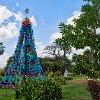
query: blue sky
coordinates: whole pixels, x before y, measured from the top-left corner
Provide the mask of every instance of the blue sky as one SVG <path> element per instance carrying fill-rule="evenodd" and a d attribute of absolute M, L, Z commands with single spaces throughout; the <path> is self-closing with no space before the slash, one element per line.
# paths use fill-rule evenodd
<path fill-rule="evenodd" d="M 81 7 L 82 3 L 82 0 L 0 0 L 0 4 L 7 7 L 10 10 L 15 12 L 20 11 L 21 11 L 24 16 L 24 10 L 26 7 L 30 9 L 30 12 L 29 17 L 30 17 L 34 15 L 37 23 L 37 27 L 34 27 L 34 31 L 36 35 L 36 37 L 35 37 L 37 41 L 42 41 L 44 43 L 48 42 L 48 38 L 49 38 L 51 34 L 59 30 L 58 27 L 59 23 L 62 22 L 66 22 L 67 18 L 71 17 L 73 12 L 75 11 L 79 11 Z M 16 5 L 18 2 L 19 6 L 17 7 Z M 44 38 L 46 39 L 43 39 Z"/>
<path fill-rule="evenodd" d="M 21 23 L 21 19 L 25 18 L 25 16 L 24 12 L 25 8 L 29 8 L 30 10 L 30 12 L 28 16 L 31 18 L 33 18 L 33 24 L 35 23 L 35 25 L 33 25 L 34 34 L 35 34 L 35 39 L 37 43 L 37 52 L 39 52 L 38 55 L 41 56 L 39 49 L 43 48 L 45 45 L 49 44 L 53 36 L 57 36 L 59 35 L 59 29 L 58 24 L 59 26 L 60 22 L 64 22 L 67 23 L 71 18 L 72 20 L 72 16 L 76 16 L 74 12 L 76 11 L 80 11 L 81 7 L 82 3 L 83 4 L 82 0 L 0 0 L 0 8 L 2 13 L 0 13 L 1 14 L 0 21 L 1 21 L 0 26 L 0 32 L 2 32 L 4 31 L 1 31 L 6 27 L 8 28 L 7 31 L 4 32 L 5 34 L 6 35 L 2 38 L 1 38 L 0 42 L 3 41 L 6 48 L 5 50 L 5 54 L 1 56 L 0 57 L 1 63 L 0 61 L 1 67 L 4 67 L 9 56 L 13 55 L 15 46 L 16 45 L 19 32 Z M 5 13 L 6 13 L 8 17 L 7 16 L 4 20 L 3 18 L 6 16 Z M 9 35 L 7 38 L 6 34 Z M 15 32 L 14 34 L 10 32 Z M 1 34 L 5 35 L 3 33 L 0 33 Z M 16 32 L 14 31 L 15 29 L 16 31 Z M 8 29 L 11 28 L 10 30 Z M 12 35 L 14 36 L 9 36 Z M 3 23 L 2 21 L 3 19 Z M 14 28 L 13 26 L 14 24 Z M 9 32 L 7 32 L 8 30 Z M 4 65 L 3 63 L 4 61 Z M 7 8 L 4 8 L 5 7 Z M 2 27 L 2 30 L 1 29 Z M 56 35 L 55 34 L 56 32 Z M 0 35 L 1 36 L 3 35 Z M 3 39 L 4 38 L 6 39 Z"/>

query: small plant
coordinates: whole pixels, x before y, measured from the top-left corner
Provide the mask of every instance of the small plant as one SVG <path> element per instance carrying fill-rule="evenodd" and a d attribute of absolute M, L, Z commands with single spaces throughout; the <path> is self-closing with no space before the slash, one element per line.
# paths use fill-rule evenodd
<path fill-rule="evenodd" d="M 89 80 L 88 83 L 87 87 L 91 94 L 93 99 L 96 100 L 100 100 L 100 82 L 93 80 Z"/>
<path fill-rule="evenodd" d="M 57 71 L 53 73 L 53 76 L 58 76 L 58 78 L 61 74 L 61 72 L 59 71 Z"/>
<path fill-rule="evenodd" d="M 0 74 L 0 80 L 2 80 L 2 76 Z"/>
<path fill-rule="evenodd" d="M 56 77 L 52 78 L 53 81 L 59 83 L 61 85 L 67 84 L 66 83 L 66 82 L 65 78 L 61 77 Z"/>

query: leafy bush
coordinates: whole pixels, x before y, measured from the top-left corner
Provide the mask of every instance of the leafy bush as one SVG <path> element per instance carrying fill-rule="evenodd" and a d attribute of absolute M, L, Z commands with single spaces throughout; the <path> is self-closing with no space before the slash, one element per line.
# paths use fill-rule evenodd
<path fill-rule="evenodd" d="M 57 71 L 53 73 L 53 76 L 58 76 L 58 78 L 61 74 L 61 72 L 59 71 Z"/>
<path fill-rule="evenodd" d="M 89 80 L 88 83 L 87 88 L 88 86 L 88 90 L 89 90 L 91 94 L 93 99 L 96 100 L 100 100 L 100 82 L 95 81 L 93 80 Z"/>
<path fill-rule="evenodd" d="M 2 76 L 0 74 L 0 80 L 2 80 Z"/>
<path fill-rule="evenodd" d="M 73 77 L 69 76 L 67 76 L 66 78 L 65 76 L 65 80 L 73 80 Z"/>
<path fill-rule="evenodd" d="M 5 74 L 4 70 L 3 70 L 0 75 L 2 76 L 6 75 Z"/>
<path fill-rule="evenodd" d="M 66 82 L 65 78 L 61 77 L 56 77 L 52 78 L 52 80 L 60 84 L 61 85 L 67 84 L 66 83 Z"/>
<path fill-rule="evenodd" d="M 53 72 L 46 72 L 46 74 L 45 74 L 49 80 L 50 79 L 53 77 Z"/>
<path fill-rule="evenodd" d="M 77 76 L 77 74 L 73 73 L 72 73 L 69 75 L 73 77 Z"/>
<path fill-rule="evenodd" d="M 33 81 L 28 79 L 28 81 L 27 81 L 22 85 L 17 86 L 16 91 L 16 98 L 22 98 L 20 99 L 24 98 L 24 100 L 60 100 L 62 96 L 61 95 L 61 86 L 55 82 L 51 80 L 42 80 L 44 81 L 40 80 L 34 81 L 36 80 Z"/>

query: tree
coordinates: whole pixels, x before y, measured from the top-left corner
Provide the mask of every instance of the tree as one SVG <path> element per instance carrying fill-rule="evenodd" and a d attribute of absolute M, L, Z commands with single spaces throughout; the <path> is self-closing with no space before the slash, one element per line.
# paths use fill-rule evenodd
<path fill-rule="evenodd" d="M 73 58 L 73 62 L 76 64 L 72 66 L 72 72 L 76 73 L 77 74 L 84 74 L 92 78 L 94 77 L 95 78 L 100 78 L 100 74 L 99 65 L 96 64 L 96 66 L 94 62 L 91 63 L 91 59 L 90 61 L 91 55 L 91 51 L 88 49 L 84 51 L 83 55 L 80 55 L 74 54 Z"/>
<path fill-rule="evenodd" d="M 67 65 L 67 68 L 70 65 L 70 60 L 66 57 L 66 50 L 67 50 L 67 52 L 71 52 L 66 49 L 64 49 L 64 45 L 62 45 L 63 47 L 61 48 L 61 44 L 60 43 L 62 43 L 60 42 L 60 39 L 57 39 L 56 42 L 53 43 L 52 45 L 49 45 L 45 47 L 46 52 L 45 53 L 49 54 L 54 57 L 52 58 L 49 57 L 49 59 L 52 59 L 53 64 L 52 64 L 55 70 L 56 69 L 57 72 L 57 66 L 58 66 L 58 69 L 59 71 L 64 72 L 64 69 L 63 66 L 66 66 Z M 65 52 L 64 52 L 64 56 L 63 57 L 61 52 L 64 49 Z M 64 65 L 63 65 L 64 62 Z M 62 48 L 63 48 L 63 49 Z M 64 59 L 64 60 L 63 59 Z M 67 62 L 67 63 L 66 63 Z M 55 67 L 54 66 L 55 66 Z M 65 68 L 66 68 L 66 67 Z"/>
<path fill-rule="evenodd" d="M 45 50 L 44 48 L 45 52 L 44 53 L 48 54 L 52 56 L 53 56 L 54 59 L 57 60 L 59 56 L 60 58 L 61 54 L 60 52 L 61 52 L 59 45 L 58 45 L 54 43 L 53 44 L 45 46 Z"/>
<path fill-rule="evenodd" d="M 61 49 L 62 51 L 63 49 L 64 55 L 63 56 L 64 60 L 64 64 L 65 72 L 68 71 L 68 64 L 66 60 L 67 60 L 66 57 L 67 59 L 66 54 L 69 53 L 70 54 L 72 46 L 71 48 L 71 42 L 68 41 L 68 40 L 70 36 L 70 35 L 67 35 L 67 33 L 70 34 L 68 33 L 72 32 L 73 27 L 71 25 L 67 25 L 63 23 L 60 23 L 59 27 L 60 29 L 61 34 L 62 32 L 62 38 L 59 38 L 55 40 L 55 43 L 59 45 Z M 66 37 L 65 35 L 66 32 Z M 66 74 L 67 74 L 67 73 L 66 72 Z"/>
<path fill-rule="evenodd" d="M 0 54 L 1 56 L 4 52 L 4 48 L 6 47 L 3 46 L 3 42 L 0 42 Z"/>
<path fill-rule="evenodd" d="M 7 60 L 7 63 L 3 70 L 3 71 L 5 74 L 10 66 L 12 60 L 12 56 L 8 58 L 10 59 Z"/>
<path fill-rule="evenodd" d="M 88 58 L 90 63 L 91 63 L 88 67 L 92 65 L 93 72 L 98 71 L 97 73 L 100 73 L 100 35 L 98 34 L 97 33 L 96 29 L 100 28 L 100 0 L 84 0 L 84 1 L 88 2 L 84 4 L 81 9 L 82 14 L 80 15 L 78 19 L 74 19 L 73 22 L 74 20 L 74 26 L 63 24 L 65 23 L 61 24 L 60 23 L 61 29 L 61 30 L 63 33 L 63 38 L 62 36 L 61 40 L 64 38 L 67 42 L 70 47 L 71 44 L 71 47 L 75 47 L 77 49 L 83 49 L 87 47 L 90 47 L 90 54 L 92 55 L 88 57 L 90 58 Z M 81 57 L 79 56 L 78 56 L 79 58 Z M 84 60 L 86 61 L 85 58 Z M 61 43 L 63 43 L 62 41 Z M 86 55 L 88 56 L 88 54 Z M 98 67 L 99 65 L 99 69 Z"/>
<path fill-rule="evenodd" d="M 92 73 L 93 73 L 97 74 L 97 75 L 99 79 L 100 77 L 100 62 L 99 64 L 100 58 L 100 35 L 98 35 L 96 29 L 99 28 L 100 28 L 100 1 L 96 0 L 84 0 L 87 1 L 87 4 L 83 5 L 81 10 L 82 12 L 82 13 L 79 17 L 79 19 L 75 19 L 74 22 L 75 20 L 75 26 L 74 30 L 76 37 L 75 42 L 76 40 L 76 44 L 73 45 L 78 49 L 83 48 L 87 47 L 86 46 L 90 47 L 90 54 L 89 52 L 90 56 L 88 58 L 90 63 L 91 64 L 86 67 L 91 67 Z M 87 61 L 84 58 L 85 62 Z M 87 54 L 86 54 L 87 56 L 89 55 Z M 99 1 L 99 6 L 98 4 Z M 98 74 L 99 73 L 99 76 Z"/>
<path fill-rule="evenodd" d="M 58 58 L 57 62 L 54 58 L 47 57 L 49 58 L 39 58 L 40 63 L 43 67 L 44 70 L 49 72 L 52 71 L 54 72 L 59 71 L 62 73 L 64 72 L 63 61 L 63 56 L 58 57 Z M 68 63 L 68 66 L 72 65 L 71 64 L 70 60 L 66 58 Z"/>

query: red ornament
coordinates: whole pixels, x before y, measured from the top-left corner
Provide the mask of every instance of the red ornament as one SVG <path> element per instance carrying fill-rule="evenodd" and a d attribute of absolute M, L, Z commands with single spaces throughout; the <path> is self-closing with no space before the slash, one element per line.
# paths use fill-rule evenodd
<path fill-rule="evenodd" d="M 35 40 L 33 38 L 32 40 L 33 44 Z"/>

